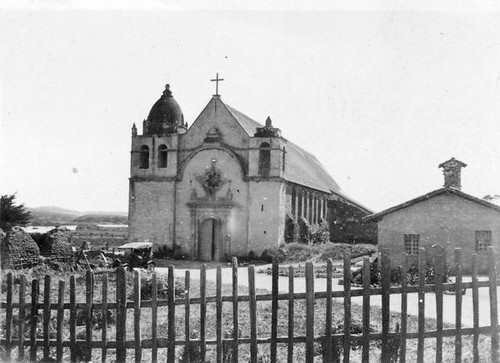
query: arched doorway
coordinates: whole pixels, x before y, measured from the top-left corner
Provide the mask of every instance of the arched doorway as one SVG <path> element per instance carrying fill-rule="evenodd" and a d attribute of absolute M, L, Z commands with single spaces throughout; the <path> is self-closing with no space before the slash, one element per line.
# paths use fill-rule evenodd
<path fill-rule="evenodd" d="M 200 226 L 199 233 L 199 251 L 198 255 L 200 260 L 205 261 L 219 260 L 220 242 L 220 221 L 214 218 L 208 218 L 203 221 Z"/>

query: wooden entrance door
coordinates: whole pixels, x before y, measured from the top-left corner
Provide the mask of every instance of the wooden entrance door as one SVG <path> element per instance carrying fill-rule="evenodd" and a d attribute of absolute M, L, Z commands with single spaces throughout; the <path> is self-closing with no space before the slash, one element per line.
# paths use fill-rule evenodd
<path fill-rule="evenodd" d="M 203 261 L 210 261 L 218 259 L 219 243 L 219 223 L 216 219 L 210 218 L 203 221 L 200 227 L 199 236 L 200 236 L 199 251 L 199 259 Z"/>

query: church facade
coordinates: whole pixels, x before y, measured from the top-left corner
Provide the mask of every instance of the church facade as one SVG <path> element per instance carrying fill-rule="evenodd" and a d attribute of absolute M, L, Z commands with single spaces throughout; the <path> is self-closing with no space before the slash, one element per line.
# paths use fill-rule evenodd
<path fill-rule="evenodd" d="M 143 125 L 142 135 L 138 134 L 135 123 L 132 128 L 131 169 L 129 184 L 129 241 L 153 241 L 157 248 L 163 245 L 171 249 L 177 249 L 188 258 L 202 260 L 224 260 L 231 256 L 240 256 L 252 253 L 259 255 L 266 249 L 275 248 L 284 242 L 307 239 L 327 218 L 329 201 L 334 200 L 358 206 L 344 195 L 338 185 L 314 156 L 282 137 L 279 129 L 274 127 L 269 117 L 263 125 L 224 103 L 219 94 L 215 94 L 189 128 L 168 84 L 161 97 L 153 106 Z"/>

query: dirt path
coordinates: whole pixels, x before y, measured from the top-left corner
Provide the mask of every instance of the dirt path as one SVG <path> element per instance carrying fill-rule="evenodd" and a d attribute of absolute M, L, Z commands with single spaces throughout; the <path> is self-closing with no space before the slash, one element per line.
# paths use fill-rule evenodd
<path fill-rule="evenodd" d="M 490 324 L 490 309 L 488 288 L 479 288 L 479 302 L 480 306 L 479 317 L 479 322 L 480 326 L 486 326 Z M 472 300 L 472 293 L 470 288 L 463 297 L 462 308 L 462 325 L 466 327 L 473 327 Z M 443 318 L 445 322 L 455 324 L 455 299 L 454 295 L 443 295 L 443 302 L 444 307 Z M 436 302 L 434 294 L 427 293 L 425 303 L 425 311 L 426 317 L 435 318 L 436 314 Z M 271 290 L 272 284 L 271 276 L 264 273 L 256 273 L 255 282 L 257 288 Z M 417 293 L 410 293 L 408 296 L 408 314 L 417 316 L 418 312 L 418 298 Z M 390 310 L 393 312 L 401 312 L 401 295 L 391 294 L 390 299 Z M 186 270 L 191 271 L 191 277 L 199 280 L 200 272 L 199 268 L 175 268 L 177 276 L 183 276 Z M 223 283 L 231 284 L 232 278 L 232 268 L 223 263 L 222 274 L 222 279 Z M 248 271 L 247 267 L 238 267 L 238 279 L 240 284 L 247 286 L 248 282 Z M 301 293 L 305 292 L 305 278 L 295 278 L 294 283 L 294 289 L 296 293 Z M 326 278 L 316 278 L 314 289 L 317 292 L 326 291 Z M 279 289 L 280 293 L 288 293 L 288 277 L 279 276 Z M 207 273 L 207 280 L 216 281 L 216 271 L 215 266 L 208 266 Z M 370 304 L 376 306 L 381 306 L 381 296 L 371 296 Z M 338 284 L 338 277 L 333 280 L 333 291 L 343 291 L 343 286 Z M 256 271 L 265 270 L 272 265 L 261 265 L 256 267 Z M 362 297 L 352 297 L 353 303 L 362 304 Z M 167 268 L 157 268 L 158 273 L 166 273 Z M 497 296 L 500 296 L 500 286 L 497 290 Z M 464 281 L 470 281 L 470 278 L 464 277 Z M 334 300 L 342 302 L 341 297 Z M 500 311 L 500 302 L 498 307 Z"/>

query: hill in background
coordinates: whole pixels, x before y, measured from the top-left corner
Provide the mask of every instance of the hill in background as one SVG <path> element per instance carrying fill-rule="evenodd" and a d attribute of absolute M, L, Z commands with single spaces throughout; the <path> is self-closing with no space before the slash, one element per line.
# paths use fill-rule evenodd
<path fill-rule="evenodd" d="M 102 214 L 87 214 L 74 219 L 73 222 L 77 224 L 84 223 L 107 224 L 128 224 L 128 217 L 120 215 Z"/>
<path fill-rule="evenodd" d="M 82 212 L 51 206 L 43 206 L 45 207 L 28 208 L 32 218 L 31 225 L 47 226 L 60 225 L 72 225 L 80 223 L 111 224 L 128 224 L 128 214 L 125 212 Z"/>

